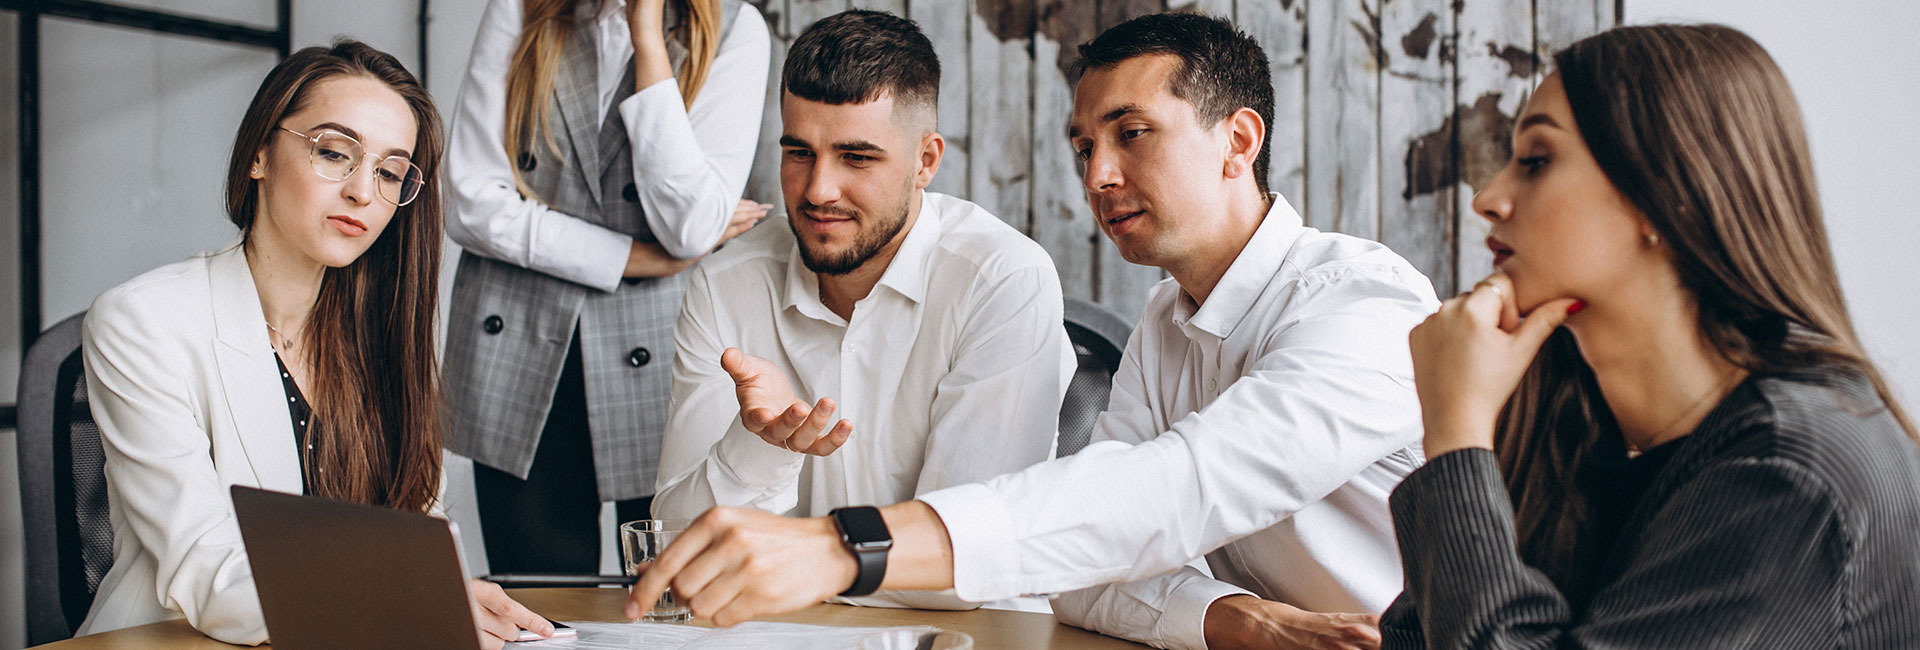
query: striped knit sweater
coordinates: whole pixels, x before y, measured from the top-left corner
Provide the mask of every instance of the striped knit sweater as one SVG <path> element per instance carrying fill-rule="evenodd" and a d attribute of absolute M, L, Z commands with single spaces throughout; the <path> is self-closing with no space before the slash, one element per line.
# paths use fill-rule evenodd
<path fill-rule="evenodd" d="M 1381 617 L 1384 648 L 1920 648 L 1920 452 L 1884 408 L 1864 376 L 1839 370 L 1818 374 L 1751 376 L 1715 408 L 1652 480 L 1597 570 L 1590 593 L 1566 594 L 1517 555 L 1511 504 L 1492 452 L 1470 449 L 1442 455 L 1412 474 L 1394 491 L 1390 503 L 1404 567 L 1405 591 Z"/>

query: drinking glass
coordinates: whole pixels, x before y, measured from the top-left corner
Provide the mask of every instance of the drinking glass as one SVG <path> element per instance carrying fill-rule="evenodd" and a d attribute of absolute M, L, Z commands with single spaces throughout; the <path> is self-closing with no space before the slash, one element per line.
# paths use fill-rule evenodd
<path fill-rule="evenodd" d="M 625 575 L 637 578 L 639 566 L 656 558 L 684 529 L 683 522 L 650 519 L 626 522 L 619 527 Z M 643 620 L 658 622 L 685 622 L 692 618 L 690 610 L 677 600 L 670 586 L 650 611 L 642 615 Z"/>

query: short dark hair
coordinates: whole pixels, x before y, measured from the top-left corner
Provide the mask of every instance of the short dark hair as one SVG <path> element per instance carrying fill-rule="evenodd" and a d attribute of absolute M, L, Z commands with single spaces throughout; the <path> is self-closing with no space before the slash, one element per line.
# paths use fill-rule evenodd
<path fill-rule="evenodd" d="M 891 93 L 898 106 L 923 105 L 936 116 L 941 67 L 932 45 L 914 21 L 885 12 L 852 9 L 819 20 L 807 28 L 791 45 L 783 69 L 782 90 L 804 99 L 835 105 L 865 103 Z"/>
<path fill-rule="evenodd" d="M 1272 131 L 1274 94 L 1268 58 L 1257 42 L 1225 20 L 1196 14 L 1168 12 L 1144 15 L 1114 26 L 1078 48 L 1080 58 L 1072 70 L 1076 78 L 1089 69 L 1108 69 L 1135 57 L 1167 53 L 1180 59 L 1179 68 L 1171 75 L 1169 91 L 1193 105 L 1198 122 L 1210 127 L 1243 107 L 1258 112 L 1269 135 Z M 1253 166 L 1260 192 L 1267 193 L 1271 137 L 1264 139 Z"/>

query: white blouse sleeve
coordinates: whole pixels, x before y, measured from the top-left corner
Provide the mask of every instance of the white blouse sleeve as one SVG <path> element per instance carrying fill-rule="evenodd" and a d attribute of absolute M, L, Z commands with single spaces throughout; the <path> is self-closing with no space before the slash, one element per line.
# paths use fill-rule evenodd
<path fill-rule="evenodd" d="M 519 193 L 504 145 L 506 74 L 521 31 L 521 0 L 492 0 L 484 13 L 474 44 L 467 73 L 451 121 L 445 177 L 450 188 L 447 233 L 458 244 L 473 253 L 609 292 L 618 287 L 631 249 L 633 237 L 552 209 Z"/>
<path fill-rule="evenodd" d="M 684 259 L 703 255 L 717 245 L 744 190 L 756 149 L 770 67 L 770 42 L 765 22 L 751 4 L 741 3 L 737 17 L 720 46 L 707 79 L 691 107 L 687 108 L 674 78 L 659 81 L 622 101 L 618 108 L 628 130 L 635 186 L 652 234 L 670 255 Z"/>

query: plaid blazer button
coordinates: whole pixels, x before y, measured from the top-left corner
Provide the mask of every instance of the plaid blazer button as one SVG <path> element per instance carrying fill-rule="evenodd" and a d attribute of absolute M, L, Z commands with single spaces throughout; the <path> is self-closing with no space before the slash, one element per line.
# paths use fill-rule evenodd
<path fill-rule="evenodd" d="M 631 350 L 628 358 L 629 364 L 636 368 L 642 367 L 648 364 L 651 359 L 650 351 L 643 347 Z"/>
<path fill-rule="evenodd" d="M 523 172 L 531 172 L 537 167 L 537 159 L 529 152 L 523 152 L 519 153 L 518 162 L 518 167 Z"/>
<path fill-rule="evenodd" d="M 628 202 L 637 202 L 639 197 L 636 185 L 633 183 L 628 183 L 623 187 L 621 197 Z"/>
<path fill-rule="evenodd" d="M 489 334 L 498 334 L 503 330 L 504 324 L 503 320 L 499 316 L 495 315 L 487 318 L 483 323 L 484 330 Z"/>

